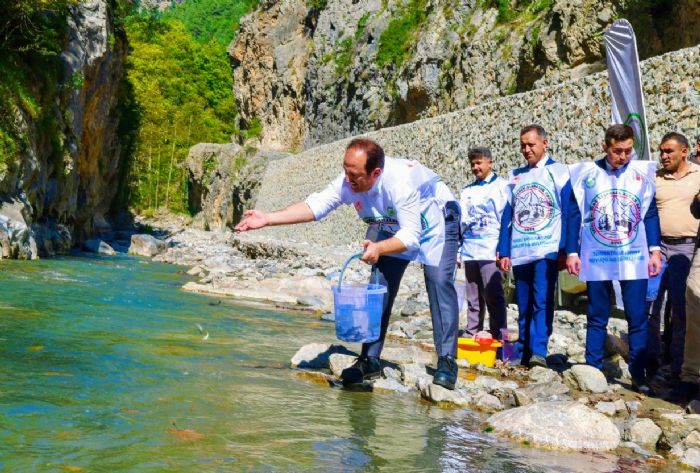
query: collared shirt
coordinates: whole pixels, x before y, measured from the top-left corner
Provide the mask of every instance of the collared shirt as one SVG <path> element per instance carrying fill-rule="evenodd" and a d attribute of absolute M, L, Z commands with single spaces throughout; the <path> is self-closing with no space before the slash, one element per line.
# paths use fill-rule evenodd
<path fill-rule="evenodd" d="M 532 168 L 544 168 L 547 162 L 550 158 L 549 154 L 545 154 L 542 159 L 541 159 L 533 166 L 529 166 Z"/>
<path fill-rule="evenodd" d="M 661 169 L 656 173 L 656 201 L 660 219 L 661 233 L 663 237 L 675 238 L 686 237 L 696 237 L 700 221 L 693 216 L 690 211 L 690 205 L 700 189 L 700 166 L 689 162 L 690 169 L 686 174 L 678 178 L 674 177 L 671 173 Z"/>
<path fill-rule="evenodd" d="M 493 172 L 490 172 L 485 178 L 481 180 L 477 179 L 471 184 L 468 186 L 483 186 L 489 184 L 494 181 L 497 177 Z"/>

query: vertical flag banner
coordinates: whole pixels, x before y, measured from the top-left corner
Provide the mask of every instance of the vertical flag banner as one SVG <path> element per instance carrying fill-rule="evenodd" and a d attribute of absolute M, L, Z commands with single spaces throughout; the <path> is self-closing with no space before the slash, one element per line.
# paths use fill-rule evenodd
<path fill-rule="evenodd" d="M 604 35 L 608 72 L 612 103 L 612 122 L 630 125 L 634 129 L 635 137 L 635 153 L 637 158 L 647 160 L 651 159 L 640 70 L 635 34 L 631 25 L 627 20 L 621 19 L 616 21 Z"/>

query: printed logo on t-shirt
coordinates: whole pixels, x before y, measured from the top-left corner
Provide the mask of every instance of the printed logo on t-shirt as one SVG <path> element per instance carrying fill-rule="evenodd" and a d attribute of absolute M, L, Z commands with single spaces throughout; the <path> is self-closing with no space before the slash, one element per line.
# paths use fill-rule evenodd
<path fill-rule="evenodd" d="M 631 192 L 620 189 L 612 189 L 597 194 L 591 202 L 591 232 L 596 241 L 606 246 L 613 247 L 622 247 L 630 244 L 637 238 L 641 216 L 641 203 L 639 198 Z"/>
<path fill-rule="evenodd" d="M 535 233 L 549 226 L 552 222 L 555 216 L 554 199 L 552 194 L 548 188 L 536 182 L 532 182 L 522 186 L 517 191 L 514 196 L 514 228 L 521 233 Z"/>

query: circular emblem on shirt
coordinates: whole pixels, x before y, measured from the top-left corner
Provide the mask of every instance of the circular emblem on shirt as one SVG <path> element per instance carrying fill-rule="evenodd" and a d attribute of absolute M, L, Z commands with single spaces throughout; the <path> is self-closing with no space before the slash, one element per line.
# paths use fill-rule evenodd
<path fill-rule="evenodd" d="M 632 193 L 621 189 L 614 189 L 599 193 L 591 200 L 591 232 L 595 240 L 603 245 L 611 247 L 620 247 L 630 245 L 637 237 L 641 220 L 641 203 L 638 197 Z"/>
<path fill-rule="evenodd" d="M 555 216 L 554 209 L 554 199 L 552 193 L 544 186 L 538 183 L 533 182 L 524 185 L 516 190 L 514 197 L 514 214 L 513 222 L 515 229 L 522 233 L 535 233 L 549 226 L 552 222 Z"/>
<path fill-rule="evenodd" d="M 587 188 L 591 188 L 595 186 L 596 182 L 596 179 L 593 177 L 589 177 L 585 179 L 584 183 Z"/>

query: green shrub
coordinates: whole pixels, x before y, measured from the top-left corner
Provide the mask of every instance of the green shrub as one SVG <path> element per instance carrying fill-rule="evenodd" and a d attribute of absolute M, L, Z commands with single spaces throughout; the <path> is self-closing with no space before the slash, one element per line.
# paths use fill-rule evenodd
<path fill-rule="evenodd" d="M 405 60 L 413 46 L 419 32 L 422 26 L 427 19 L 429 13 L 428 11 L 427 0 L 410 0 L 409 3 L 402 8 L 397 13 L 397 17 L 392 20 L 380 36 L 379 41 L 379 45 L 376 57 L 376 61 L 378 65 L 383 66 L 390 64 L 399 67 Z"/>
<path fill-rule="evenodd" d="M 335 59 L 335 71 L 337 75 L 342 76 L 346 75 L 350 67 L 352 59 L 352 51 L 354 42 L 352 38 L 348 37 L 339 43 L 334 59 Z"/>

